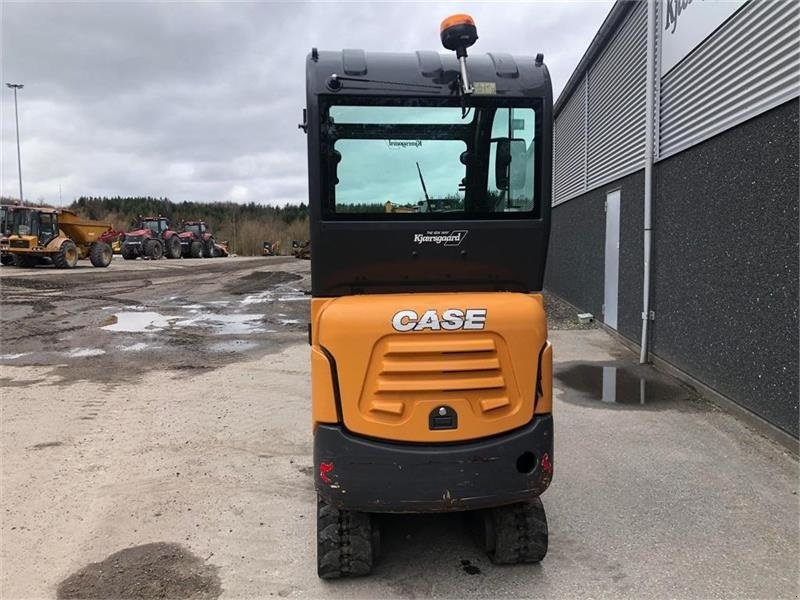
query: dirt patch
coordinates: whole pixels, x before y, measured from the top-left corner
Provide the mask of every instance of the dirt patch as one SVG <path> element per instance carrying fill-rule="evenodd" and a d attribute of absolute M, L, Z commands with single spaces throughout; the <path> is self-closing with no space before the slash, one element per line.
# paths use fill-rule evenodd
<path fill-rule="evenodd" d="M 302 276 L 296 273 L 291 273 L 283 271 L 258 271 L 249 274 L 234 281 L 226 286 L 229 293 L 236 295 L 240 295 L 249 294 L 262 291 L 286 283 L 302 279 Z"/>
<path fill-rule="evenodd" d="M 60 583 L 57 589 L 57 599 L 154 599 L 175 598 L 201 600 L 218 598 L 222 590 L 217 568 L 178 544 L 161 542 L 131 547 L 113 554 L 101 562 L 89 564 Z"/>

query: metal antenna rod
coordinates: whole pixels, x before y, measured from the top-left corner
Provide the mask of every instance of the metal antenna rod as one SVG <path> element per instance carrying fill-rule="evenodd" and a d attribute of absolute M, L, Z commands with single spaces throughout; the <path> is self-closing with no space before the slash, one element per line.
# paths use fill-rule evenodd
<path fill-rule="evenodd" d="M 16 140 L 17 144 L 18 166 L 19 188 L 19 194 L 20 204 L 23 204 L 23 193 L 21 169 L 20 147 L 19 124 L 18 116 L 17 89 L 21 89 L 25 86 L 22 84 L 18 84 L 6 83 L 6 86 L 14 90 L 15 117 L 16 125 Z"/>
<path fill-rule="evenodd" d="M 468 75 L 466 61 L 466 56 L 458 56 L 460 67 L 462 81 L 463 93 L 467 95 L 474 93 L 474 88 L 471 86 Z"/>

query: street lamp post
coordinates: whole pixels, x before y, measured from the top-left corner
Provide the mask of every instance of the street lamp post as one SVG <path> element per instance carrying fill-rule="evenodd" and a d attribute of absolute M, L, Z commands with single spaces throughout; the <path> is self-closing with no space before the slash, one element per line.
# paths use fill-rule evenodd
<path fill-rule="evenodd" d="M 18 166 L 19 188 L 20 205 L 23 203 L 23 194 L 21 168 L 20 146 L 18 111 L 17 102 L 17 91 L 23 88 L 24 84 L 18 84 L 6 83 L 6 86 L 14 90 L 15 117 L 16 125 L 16 138 L 17 144 Z"/>

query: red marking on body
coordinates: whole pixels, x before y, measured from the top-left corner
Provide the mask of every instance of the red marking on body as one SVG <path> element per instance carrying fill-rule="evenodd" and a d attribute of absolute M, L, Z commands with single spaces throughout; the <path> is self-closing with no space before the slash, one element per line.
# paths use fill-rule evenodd
<path fill-rule="evenodd" d="M 322 482 L 326 484 L 330 484 L 332 482 L 331 478 L 326 474 L 330 473 L 333 469 L 335 465 L 331 462 L 321 462 L 319 466 L 319 475 Z"/>
<path fill-rule="evenodd" d="M 552 466 L 549 455 L 546 453 L 542 455 L 541 462 L 541 466 L 544 472 L 548 473 L 552 472 L 553 467 Z"/>

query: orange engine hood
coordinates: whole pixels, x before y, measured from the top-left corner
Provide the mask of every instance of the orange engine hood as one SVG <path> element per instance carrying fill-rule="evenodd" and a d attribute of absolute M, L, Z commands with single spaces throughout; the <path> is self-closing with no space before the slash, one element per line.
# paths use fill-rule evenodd
<path fill-rule="evenodd" d="M 316 298 L 313 306 L 314 347 L 323 347 L 335 361 L 343 422 L 349 431 L 377 438 L 411 442 L 442 442 L 474 439 L 493 435 L 522 426 L 533 418 L 540 355 L 547 344 L 546 318 L 540 294 L 492 293 L 394 294 L 349 296 L 326 300 Z M 457 427 L 449 429 L 430 429 L 431 414 L 443 407 L 457 415 Z"/>

